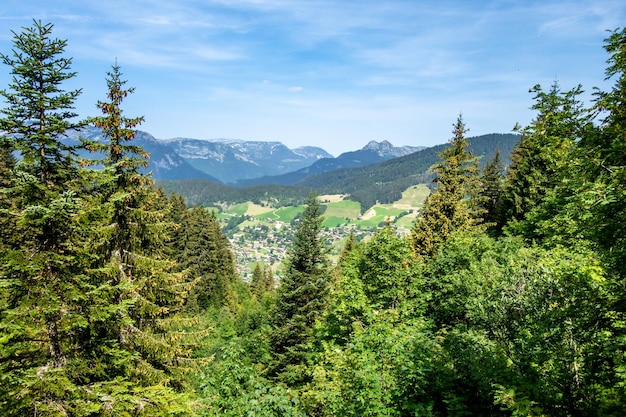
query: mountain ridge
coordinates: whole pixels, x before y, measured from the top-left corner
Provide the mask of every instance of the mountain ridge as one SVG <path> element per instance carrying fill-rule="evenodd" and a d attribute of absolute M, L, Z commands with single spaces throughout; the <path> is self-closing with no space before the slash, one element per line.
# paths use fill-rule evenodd
<path fill-rule="evenodd" d="M 302 147 L 292 150 L 282 143 L 277 141 L 253 141 L 230 139 L 207 140 L 188 138 L 175 138 L 162 141 L 195 168 L 218 179 L 224 183 L 232 183 L 240 179 L 250 179 L 268 175 L 278 175 L 308 166 L 321 158 L 332 157 L 329 153 L 321 148 L 310 146 Z"/>
<path fill-rule="evenodd" d="M 296 171 L 290 172 L 276 176 L 267 176 L 246 180 L 240 180 L 231 185 L 238 187 L 246 187 L 258 185 L 272 184 L 283 185 L 294 185 L 308 176 L 314 174 L 332 171 L 343 168 L 365 166 L 395 158 L 425 149 L 423 146 L 408 146 L 396 147 L 386 140 L 379 142 L 372 140 L 362 148 L 358 150 L 346 152 L 341 154 L 335 158 L 322 158 L 307 167 L 302 168 Z"/>

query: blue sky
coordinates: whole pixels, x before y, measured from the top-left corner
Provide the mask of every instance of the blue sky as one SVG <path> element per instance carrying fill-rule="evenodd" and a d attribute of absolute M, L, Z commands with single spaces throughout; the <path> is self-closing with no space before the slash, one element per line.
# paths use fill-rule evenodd
<path fill-rule="evenodd" d="M 3 0 L 0 4 L 0 51 L 6 54 L 12 49 L 12 30 L 19 32 L 23 26 L 30 26 L 33 18 L 54 24 L 54 36 L 69 40 L 66 51 L 79 75 L 66 87 L 84 89 L 76 105 L 81 116 L 97 116 L 96 101 L 106 97 L 106 73 L 116 58 L 129 85 L 137 89 L 124 103 L 127 116 L 146 116 L 142 129 L 161 139 L 184 137 L 203 139 L 221 138 L 280 141 L 292 148 L 305 145 L 319 146 L 334 154 L 361 148 L 371 140 L 388 140 L 395 145 L 433 145 L 447 142 L 458 113 L 462 113 L 470 136 L 495 132 L 508 133 L 517 122 L 524 125 L 532 120 L 530 88 L 538 83 L 548 88 L 556 79 L 564 90 L 580 84 L 590 93 L 593 87 L 609 88 L 603 77 L 607 55 L 602 47 L 608 31 L 626 25 L 626 2 L 619 0 L 420 1 L 416 0 L 82 0 Z M 9 67 L 0 66 L 0 89 L 9 85 Z"/>

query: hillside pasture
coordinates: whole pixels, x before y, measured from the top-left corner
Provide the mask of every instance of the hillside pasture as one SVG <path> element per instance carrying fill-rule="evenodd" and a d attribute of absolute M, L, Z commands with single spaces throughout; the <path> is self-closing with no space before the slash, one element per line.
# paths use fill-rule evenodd
<path fill-rule="evenodd" d="M 393 203 L 393 207 L 405 210 L 417 209 L 422 207 L 425 200 L 428 196 L 430 194 L 430 190 L 426 184 L 420 184 L 407 188 L 402 194 L 402 198 L 399 200 Z"/>

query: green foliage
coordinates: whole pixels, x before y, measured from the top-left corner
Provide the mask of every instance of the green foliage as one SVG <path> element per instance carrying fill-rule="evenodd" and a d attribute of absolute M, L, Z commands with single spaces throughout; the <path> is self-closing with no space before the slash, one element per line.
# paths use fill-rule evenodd
<path fill-rule="evenodd" d="M 495 229 L 498 223 L 499 218 L 499 211 L 500 201 L 503 190 L 504 175 L 503 172 L 503 161 L 502 163 L 500 152 L 496 151 L 494 158 L 484 166 L 480 178 L 480 190 L 479 194 L 482 198 L 479 204 L 483 212 L 483 222 L 491 229 Z"/>
<path fill-rule="evenodd" d="M 481 211 L 477 205 L 477 159 L 467 149 L 469 143 L 465 137 L 466 129 L 461 116 L 459 116 L 453 130 L 454 135 L 450 142 L 451 146 L 443 150 L 440 156 L 441 160 L 434 165 L 432 169 L 436 176 L 434 182 L 438 184 L 434 192 L 428 197 L 420 214 L 411 232 L 411 242 L 413 253 L 417 258 L 421 260 L 435 256 L 439 247 L 453 232 L 466 229 L 479 222 Z"/>
<path fill-rule="evenodd" d="M 607 61 L 606 77 L 615 81 L 613 88 L 609 92 L 596 91 L 595 110 L 602 117 L 598 133 L 583 138 L 581 144 L 583 179 L 580 189 L 581 202 L 589 211 L 590 215 L 584 218 L 578 217 L 582 225 L 583 233 L 600 246 L 613 263 L 613 267 L 624 277 L 626 270 L 623 260 L 626 255 L 626 248 L 624 224 L 626 224 L 625 198 L 626 194 L 626 117 L 624 113 L 624 103 L 626 96 L 626 28 L 612 32 L 605 42 L 605 48 L 610 55 Z"/>
<path fill-rule="evenodd" d="M 1 54 L 2 62 L 12 67 L 13 81 L 9 90 L 0 91 L 10 107 L 1 110 L 0 129 L 8 135 L 3 138 L 3 152 L 19 151 L 23 159 L 17 164 L 6 154 L 2 155 L 4 162 L 2 200 L 2 237 L 0 260 L 0 371 L 2 377 L 0 392 L 0 409 L 3 415 L 25 415 L 40 410 L 40 415 L 53 415 L 75 409 L 82 413 L 79 404 L 87 398 L 80 379 L 86 360 L 81 344 L 88 334 L 90 297 L 93 286 L 85 272 L 89 257 L 84 247 L 85 235 L 80 223 L 85 207 L 80 194 L 83 177 L 78 170 L 72 157 L 71 149 L 62 144 L 59 137 L 67 128 L 80 126 L 69 121 L 74 115 L 70 110 L 80 91 L 64 92 L 60 84 L 76 75 L 70 71 L 71 60 L 61 57 L 66 45 L 65 41 L 50 38 L 52 26 L 34 22 L 33 26 L 14 36 L 13 58 Z"/>
<path fill-rule="evenodd" d="M 271 267 L 263 268 L 258 262 L 254 269 L 250 285 L 250 289 L 253 295 L 255 295 L 258 300 L 261 300 L 264 295 L 268 292 L 274 290 L 275 283 L 274 282 L 274 276 Z"/>
<path fill-rule="evenodd" d="M 190 210 L 184 208 L 180 218 L 179 228 L 173 242 L 177 249 L 175 257 L 178 262 L 178 267 L 187 274 L 194 285 L 188 300 L 188 309 L 197 309 L 204 310 L 211 306 L 232 305 L 234 301 L 233 286 L 235 279 L 235 265 L 234 256 L 230 248 L 230 243 L 223 233 L 214 212 L 209 212 L 202 207 L 197 206 Z"/>
<path fill-rule="evenodd" d="M 557 191 L 557 187 L 564 187 L 563 181 L 570 177 L 572 172 L 573 152 L 577 140 L 584 136 L 590 128 L 590 115 L 584 110 L 578 97 L 583 93 L 580 86 L 564 93 L 555 82 L 547 93 L 538 85 L 531 90 L 535 95 L 535 103 L 532 108 L 539 113 L 530 126 L 521 129 L 522 137 L 512 156 L 512 164 L 508 172 L 502 195 L 499 202 L 500 228 L 509 222 L 509 228 L 514 229 L 514 233 L 523 234 L 529 238 L 535 238 L 541 233 L 534 222 L 524 220 L 526 215 L 545 201 L 547 196 Z M 546 212 L 542 216 L 551 217 L 554 213 Z"/>
<path fill-rule="evenodd" d="M 336 416 L 378 416 L 431 415 L 432 400 L 428 393 L 429 380 L 432 376 L 432 360 L 437 354 L 436 345 L 423 322 L 408 322 L 400 318 L 395 310 L 387 310 L 370 316 L 368 326 L 356 327 L 349 344 L 338 346 L 331 342 L 324 343 L 324 348 L 320 360 L 312 369 L 313 381 L 302 394 L 303 404 L 313 415 Z"/>
<path fill-rule="evenodd" d="M 185 415 L 266 416 L 468 416 L 620 416 L 626 414 L 626 344 L 624 166 L 625 31 L 614 31 L 607 40 L 608 77 L 617 79 L 611 92 L 597 91 L 593 111 L 584 110 L 578 98 L 581 87 L 563 93 L 555 83 L 549 92 L 534 87 L 536 119 L 524 129 L 503 189 L 498 156 L 486 164 L 479 181 L 461 117 L 455 125 L 454 136 L 433 167 L 437 184 L 409 238 L 399 236 L 389 221 L 368 241 L 359 242 L 350 234 L 334 269 L 329 269 L 321 236 L 324 208 L 335 222 L 353 212 L 355 202 L 324 206 L 311 194 L 300 216 L 301 196 L 275 216 L 289 216 L 296 230 L 282 280 L 275 291 L 272 270 L 257 263 L 250 285 L 236 278 L 234 258 L 215 213 L 198 206 L 191 209 L 178 194 L 169 198 L 142 172 L 147 156 L 131 142 L 141 118 L 125 118 L 120 105 L 129 92 L 116 64 L 108 75 L 108 101 L 97 103 L 104 115 L 90 120 L 103 131 L 104 139 L 81 144 L 105 155 L 99 170 L 87 169 L 58 138 L 73 125 L 72 103 L 79 91 L 64 93 L 60 84 L 74 76 L 62 54 L 66 42 L 50 39 L 52 25 L 35 24 L 16 37 L 13 57 L 0 56 L 14 70 L 10 89 L 1 91 L 9 106 L 2 110 L 0 148 L 0 414 L 8 416 Z M 271 200 L 267 188 L 252 191 L 259 202 Z M 389 173 L 398 167 L 389 161 L 370 172 Z M 506 237 L 479 224 L 483 216 L 489 226 L 496 221 Z M 382 207 L 378 215 L 404 215 Z M 426 164 L 429 155 L 407 156 Z M 378 187 L 394 189 L 381 176 Z"/>
<path fill-rule="evenodd" d="M 300 409 L 297 397 L 289 390 L 279 385 L 275 385 L 259 375 L 256 369 L 246 359 L 246 352 L 235 344 L 231 343 L 224 346 L 220 350 L 216 365 L 210 368 L 210 372 L 201 375 L 200 386 L 202 397 L 202 408 L 206 410 L 199 415 L 241 416 L 275 416 L 294 417 L 305 416 Z"/>
<path fill-rule="evenodd" d="M 41 182 L 58 185 L 71 180 L 76 168 L 71 157 L 73 149 L 60 141 L 60 137 L 66 130 L 82 127 L 84 122 L 72 122 L 71 119 L 77 116 L 73 111 L 73 103 L 80 94 L 82 90 L 66 91 L 61 88 L 63 83 L 75 77 L 76 73 L 71 71 L 72 60 L 62 56 L 67 45 L 65 40 L 51 38 L 53 25 L 34 21 L 32 27 L 24 27 L 22 33 L 14 32 L 12 56 L 0 54 L 0 60 L 11 68 L 12 80 L 8 90 L 0 90 L 8 105 L 1 113 L 5 116 L 0 119 L 0 131 L 10 134 L 13 141 L 12 145 L 21 155 L 23 162 L 20 169 L 39 178 Z"/>
<path fill-rule="evenodd" d="M 328 272 L 323 245 L 319 237 L 322 223 L 321 206 L 316 197 L 312 194 L 307 201 L 307 206 L 298 225 L 290 252 L 285 273 L 278 290 L 275 308 L 272 314 L 272 331 L 270 335 L 270 346 L 274 359 L 271 365 L 272 373 L 291 384 L 300 384 L 305 377 L 301 369 L 311 348 L 313 329 L 315 321 L 323 311 L 328 290 Z"/>

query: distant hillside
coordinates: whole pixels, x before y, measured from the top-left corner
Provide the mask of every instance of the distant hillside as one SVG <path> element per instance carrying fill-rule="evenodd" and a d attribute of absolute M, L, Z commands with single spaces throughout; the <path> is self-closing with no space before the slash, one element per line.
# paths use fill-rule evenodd
<path fill-rule="evenodd" d="M 402 192 L 411 186 L 422 183 L 431 184 L 432 174 L 427 170 L 439 159 L 438 155 L 448 144 L 431 147 L 402 157 L 363 167 L 346 168 L 324 173 L 311 175 L 300 181 L 295 186 L 269 185 L 241 188 L 236 188 L 203 180 L 169 181 L 161 182 L 167 192 L 174 191 L 184 196 L 190 204 L 198 204 L 212 206 L 221 201 L 236 202 L 253 201 L 260 203 L 267 201 L 279 201 L 283 204 L 291 204 L 303 200 L 310 191 L 314 190 L 320 194 L 350 194 L 350 199 L 361 203 L 362 210 L 366 210 L 377 203 L 388 203 L 398 200 Z M 508 157 L 520 138 L 517 134 L 492 134 L 469 138 L 471 152 L 478 156 L 481 166 L 494 157 L 496 149 L 500 150 L 504 160 L 508 162 Z"/>
<path fill-rule="evenodd" d="M 256 178 L 269 175 L 278 175 L 297 170 L 309 166 L 320 159 L 332 157 L 329 153 L 320 148 L 311 146 L 294 149 L 290 149 L 282 143 L 273 141 L 211 140 L 205 140 L 182 138 L 174 138 L 162 142 L 169 146 L 188 163 L 198 170 L 214 177 L 225 183 L 233 183 L 239 180 Z"/>
<path fill-rule="evenodd" d="M 341 193 L 350 194 L 350 200 L 359 201 L 364 209 L 371 207 L 377 202 L 384 203 L 389 203 L 399 199 L 402 192 L 410 186 L 422 183 L 430 184 L 433 177 L 428 169 L 439 160 L 438 154 L 449 144 L 443 144 L 422 150 L 405 156 L 380 163 L 363 167 L 343 169 L 309 176 L 294 185 L 301 187 L 315 189 L 321 194 L 330 193 Z M 493 158 L 498 148 L 504 160 L 508 164 L 510 154 L 519 140 L 519 135 L 513 134 L 489 134 L 476 137 L 468 138 L 470 151 L 479 158 L 479 163 L 481 167 Z"/>
<path fill-rule="evenodd" d="M 244 187 L 265 184 L 293 185 L 313 174 L 326 172 L 353 167 L 358 167 L 365 166 L 410 154 L 426 148 L 408 146 L 396 147 L 387 141 L 378 142 L 374 141 L 370 141 L 365 147 L 359 150 L 343 153 L 335 158 L 324 158 L 317 161 L 310 166 L 300 169 L 296 171 L 276 176 L 266 176 L 250 180 L 243 180 L 237 181 L 234 185 L 238 187 Z"/>
<path fill-rule="evenodd" d="M 250 201 L 262 205 L 266 203 L 283 206 L 302 204 L 313 189 L 293 186 L 273 185 L 264 185 L 242 188 L 238 188 L 203 179 L 173 180 L 163 180 L 158 182 L 168 194 L 175 193 L 183 196 L 189 206 L 200 205 L 210 207 L 222 202 L 239 203 Z"/>

